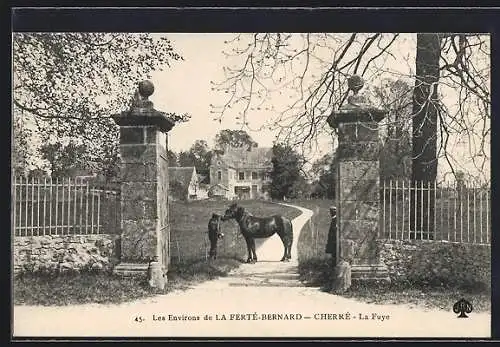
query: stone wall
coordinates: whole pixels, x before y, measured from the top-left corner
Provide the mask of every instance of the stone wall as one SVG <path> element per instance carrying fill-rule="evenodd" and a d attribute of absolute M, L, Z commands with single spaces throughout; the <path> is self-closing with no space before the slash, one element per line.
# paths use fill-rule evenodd
<path fill-rule="evenodd" d="M 98 235 L 59 235 L 24 237 L 15 237 L 13 244 L 13 257 L 14 273 L 31 272 L 40 272 L 51 273 L 79 271 L 109 271 L 118 262 L 119 252 L 119 235 L 100 234 Z"/>
<path fill-rule="evenodd" d="M 465 244 L 433 241 L 413 240 L 402 241 L 388 240 L 378 240 L 381 258 L 388 268 L 392 283 L 400 284 L 419 285 L 425 286 L 427 285 L 449 287 L 473 288 L 483 290 L 491 288 L 491 249 L 489 245 Z"/>

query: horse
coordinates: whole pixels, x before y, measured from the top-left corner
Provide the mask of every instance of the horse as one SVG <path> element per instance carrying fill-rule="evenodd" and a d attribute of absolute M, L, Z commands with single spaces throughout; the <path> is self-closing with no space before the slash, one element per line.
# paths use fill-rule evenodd
<path fill-rule="evenodd" d="M 221 230 L 220 225 L 221 220 L 222 222 L 222 216 L 218 214 L 213 213 L 211 218 L 208 223 L 208 235 L 210 242 L 210 249 L 209 253 L 210 259 L 216 260 L 217 255 L 217 242 L 224 237 L 224 235 Z"/>
<path fill-rule="evenodd" d="M 246 242 L 248 253 L 247 263 L 253 263 L 257 262 L 257 258 L 255 248 L 255 238 L 268 238 L 276 233 L 280 238 L 284 247 L 284 254 L 280 261 L 289 261 L 291 258 L 291 248 L 293 241 L 293 230 L 291 221 L 287 218 L 278 214 L 267 217 L 256 217 L 254 216 L 236 203 L 234 203 L 226 210 L 222 220 L 227 220 L 234 219 L 239 225 L 240 230 Z"/>

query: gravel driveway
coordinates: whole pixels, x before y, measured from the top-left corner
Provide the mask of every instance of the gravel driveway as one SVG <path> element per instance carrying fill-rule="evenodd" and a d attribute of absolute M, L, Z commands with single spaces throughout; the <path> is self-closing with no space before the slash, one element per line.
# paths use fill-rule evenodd
<path fill-rule="evenodd" d="M 83 337 L 96 336 L 107 337 L 144 336 L 167 337 L 371 337 L 490 337 L 490 314 L 472 312 L 467 319 L 460 319 L 451 311 L 430 310 L 424 311 L 404 305 L 383 305 L 369 304 L 322 292 L 318 288 L 304 287 L 298 279 L 297 262 L 297 240 L 302 227 L 312 214 L 309 209 L 299 208 L 303 213 L 292 221 L 295 233 L 291 263 L 279 263 L 283 250 L 282 244 L 277 235 L 258 243 L 257 255 L 260 262 L 253 264 L 244 264 L 234 271 L 227 277 L 203 283 L 188 291 L 178 291 L 134 302 L 117 305 L 84 305 L 57 307 L 14 306 L 13 326 L 14 336 L 76 336 Z"/>

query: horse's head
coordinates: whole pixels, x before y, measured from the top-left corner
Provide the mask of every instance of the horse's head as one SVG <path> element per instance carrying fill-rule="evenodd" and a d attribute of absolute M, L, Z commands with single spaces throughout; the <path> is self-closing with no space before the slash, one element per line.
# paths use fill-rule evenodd
<path fill-rule="evenodd" d="M 233 219 L 239 220 L 243 215 L 244 211 L 245 211 L 243 207 L 237 205 L 237 203 L 232 203 L 225 212 L 224 217 L 223 215 L 222 220 L 226 220 Z"/>

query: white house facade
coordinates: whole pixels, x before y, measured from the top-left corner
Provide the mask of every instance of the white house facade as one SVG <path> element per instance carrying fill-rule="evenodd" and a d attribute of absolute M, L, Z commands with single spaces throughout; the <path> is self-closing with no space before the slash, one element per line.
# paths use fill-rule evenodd
<path fill-rule="evenodd" d="M 215 188 L 219 196 L 223 195 L 227 199 L 268 199 L 271 180 L 269 174 L 272 168 L 272 149 L 254 147 L 248 148 L 233 148 L 229 147 L 222 153 L 217 153 L 213 155 L 210 167 L 210 185 Z"/>

